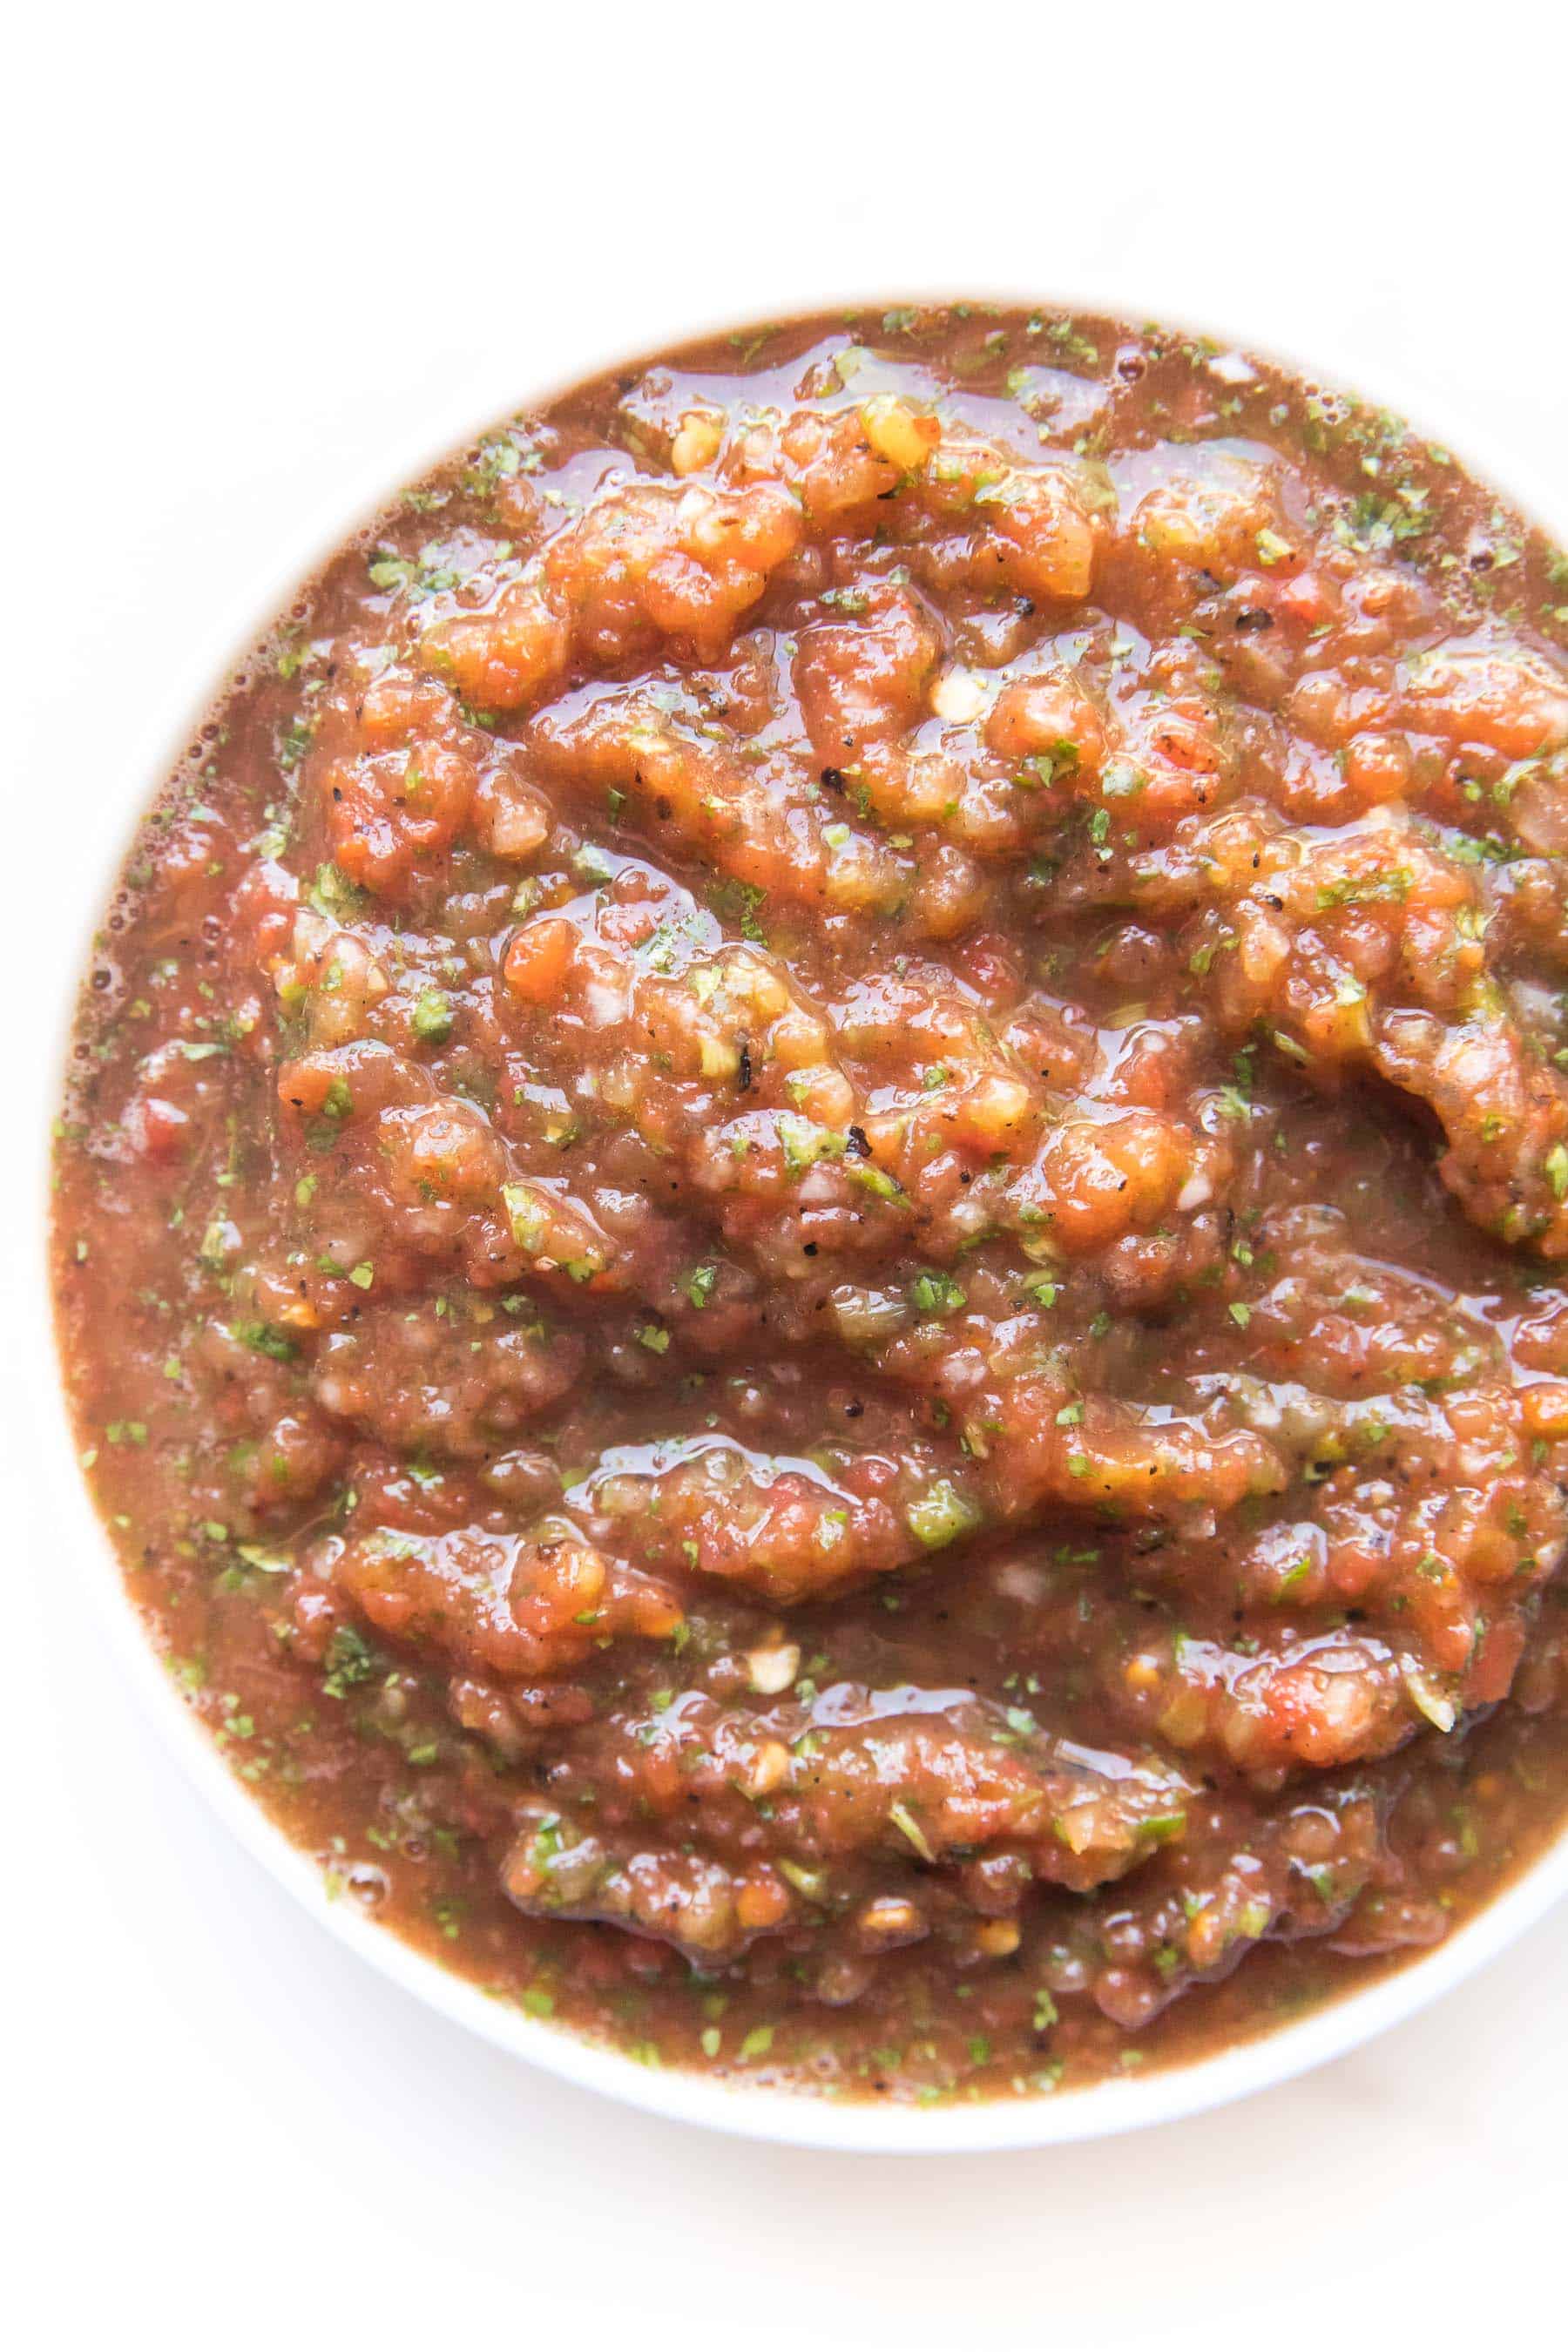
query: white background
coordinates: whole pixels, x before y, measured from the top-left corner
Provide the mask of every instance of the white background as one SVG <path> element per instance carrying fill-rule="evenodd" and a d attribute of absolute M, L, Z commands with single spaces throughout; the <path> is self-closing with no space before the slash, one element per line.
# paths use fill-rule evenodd
<path fill-rule="evenodd" d="M 6 1053 L 16 1077 L 5 1233 L 20 1296 L 37 1241 L 35 1141 L 64 984 L 114 843 L 171 731 L 265 597 L 369 500 L 443 444 L 579 364 L 727 315 L 923 289 L 1094 297 L 1297 351 L 1405 404 L 1567 509 L 1562 83 L 1568 55 L 1555 10 L 1275 9 L 975 8 L 341 6 L 55 8 L 6 45 L 4 638 Z M 121 1685 L 81 1573 L 29 1474 L 41 1370 L 18 1308 L 6 1343 L 4 1872 L 9 2255 L 0 2291 L 29 2347 L 134 2335 L 166 2345 L 546 2343 L 948 2347 L 1260 2345 L 1560 2341 L 1568 1921 L 1560 1912 L 1479 1980 L 1363 2053 L 1240 2109 L 1090 2149 L 934 2160 L 844 2158 L 731 2144 L 623 2113 L 499 2058 L 382 1982 L 302 1917 L 206 1813 Z"/>

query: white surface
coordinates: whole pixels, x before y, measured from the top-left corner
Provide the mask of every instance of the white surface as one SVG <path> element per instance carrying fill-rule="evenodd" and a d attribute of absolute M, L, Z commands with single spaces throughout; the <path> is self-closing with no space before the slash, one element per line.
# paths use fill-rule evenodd
<path fill-rule="evenodd" d="M 577 12 L 547 36 L 523 7 L 328 9 L 57 12 L 31 54 L 9 47 L 14 119 L 3 148 L 15 338 L 6 378 L 5 806 L 13 861 L 32 860 L 8 992 L 19 1126 L 37 1117 L 62 940 L 78 935 L 102 842 L 200 676 L 250 618 L 258 588 L 310 557 L 322 515 L 346 517 L 445 441 L 581 360 L 712 318 L 923 284 L 1072 292 L 1282 345 L 1405 399 L 1563 491 L 1568 334 L 1555 266 L 1563 36 L 1551 19 L 1493 6 L 1457 50 L 1434 10 L 1397 37 L 1387 11 L 1084 11 L 1085 31 L 1005 32 L 997 16 L 924 23 L 890 10 Z M 649 2347 L 735 2335 L 750 2345 L 1101 2347 L 1461 2335 L 1547 2340 L 1554 2321 L 1568 2047 L 1558 2005 L 1568 1921 L 1559 1913 L 1474 1983 L 1368 2051 L 1245 2107 L 1126 2141 L 1035 2155 L 898 2161 L 740 2147 L 621 2112 L 508 2063 L 420 2009 L 316 1931 L 205 1811 L 134 1707 L 29 1473 L 32 1395 L 15 1351 L 5 1363 L 8 1529 L 6 2126 L 26 2178 L 0 2298 L 37 2297 L 37 2343 L 143 2318 L 170 2347 L 369 2335 L 395 2345 L 602 2326 Z M 7 1249 L 33 1245 L 26 1198 L 5 1219 Z"/>

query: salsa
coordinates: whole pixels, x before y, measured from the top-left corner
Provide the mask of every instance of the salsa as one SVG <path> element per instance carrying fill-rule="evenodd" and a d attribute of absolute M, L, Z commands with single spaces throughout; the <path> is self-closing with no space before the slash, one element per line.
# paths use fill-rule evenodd
<path fill-rule="evenodd" d="M 1237 353 L 1153 328 L 963 304 L 818 319 L 718 338 L 599 378 L 489 434 L 358 532 L 251 654 L 142 824 L 86 978 L 58 1130 L 54 1258 L 62 1360 L 87 1476 L 152 1640 L 237 1771 L 338 1893 L 496 1996 L 639 2056 L 829 2095 L 923 2101 L 1056 2090 L 1241 2039 L 1439 1940 L 1557 1831 L 1568 1783 L 1568 561 L 1400 420 Z"/>

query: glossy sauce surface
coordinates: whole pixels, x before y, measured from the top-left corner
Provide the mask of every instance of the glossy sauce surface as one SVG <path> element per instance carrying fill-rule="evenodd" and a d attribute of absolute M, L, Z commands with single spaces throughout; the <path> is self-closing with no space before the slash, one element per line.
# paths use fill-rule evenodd
<path fill-rule="evenodd" d="M 153 1639 L 243 1778 L 342 1892 L 504 1999 L 662 2063 L 731 2070 L 824 2094 L 924 2100 L 1055 2089 L 1237 2039 L 1438 1939 L 1557 1827 L 1568 1782 L 1568 1631 L 1554 1580 L 1568 1528 L 1568 1087 L 1563 560 L 1395 419 L 1157 329 L 957 307 L 759 330 L 616 373 L 489 435 L 350 543 L 257 653 L 146 820 L 86 986 L 60 1135 L 55 1251 L 63 1357 L 89 1480 Z"/>

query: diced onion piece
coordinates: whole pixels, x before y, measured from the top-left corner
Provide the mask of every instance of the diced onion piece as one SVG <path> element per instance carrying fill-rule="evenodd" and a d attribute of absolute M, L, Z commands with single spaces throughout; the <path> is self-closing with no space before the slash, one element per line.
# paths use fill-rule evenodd
<path fill-rule="evenodd" d="M 1418 1710 L 1436 1729 L 1446 1734 L 1453 1730 L 1458 1718 L 1458 1706 L 1436 1678 L 1412 1662 L 1407 1661 L 1403 1669 L 1405 1686 L 1412 1701 Z"/>
<path fill-rule="evenodd" d="M 671 446 L 670 461 L 674 473 L 683 478 L 710 466 L 717 456 L 723 439 L 724 420 L 721 415 L 713 411 L 696 409 L 684 412 Z"/>
<path fill-rule="evenodd" d="M 986 1920 L 975 1930 L 974 1942 L 981 1952 L 988 1958 L 1005 1958 L 1017 1950 L 1021 1940 L 1021 1929 L 1016 1920 L 1005 1918 Z"/>
<path fill-rule="evenodd" d="M 931 688 L 931 706 L 935 715 L 952 724 L 965 724 L 978 718 L 986 709 L 987 698 L 984 684 L 972 671 L 960 667 L 952 667 L 943 672 Z"/>
<path fill-rule="evenodd" d="M 863 405 L 859 412 L 860 422 L 875 455 L 906 474 L 916 471 L 924 465 L 942 436 L 938 419 L 921 415 L 897 395 L 884 392 Z"/>
<path fill-rule="evenodd" d="M 789 1688 L 797 1677 L 801 1655 L 798 1643 L 785 1643 L 771 1647 L 759 1647 L 747 1654 L 748 1675 L 751 1689 L 762 1695 L 775 1696 Z"/>

